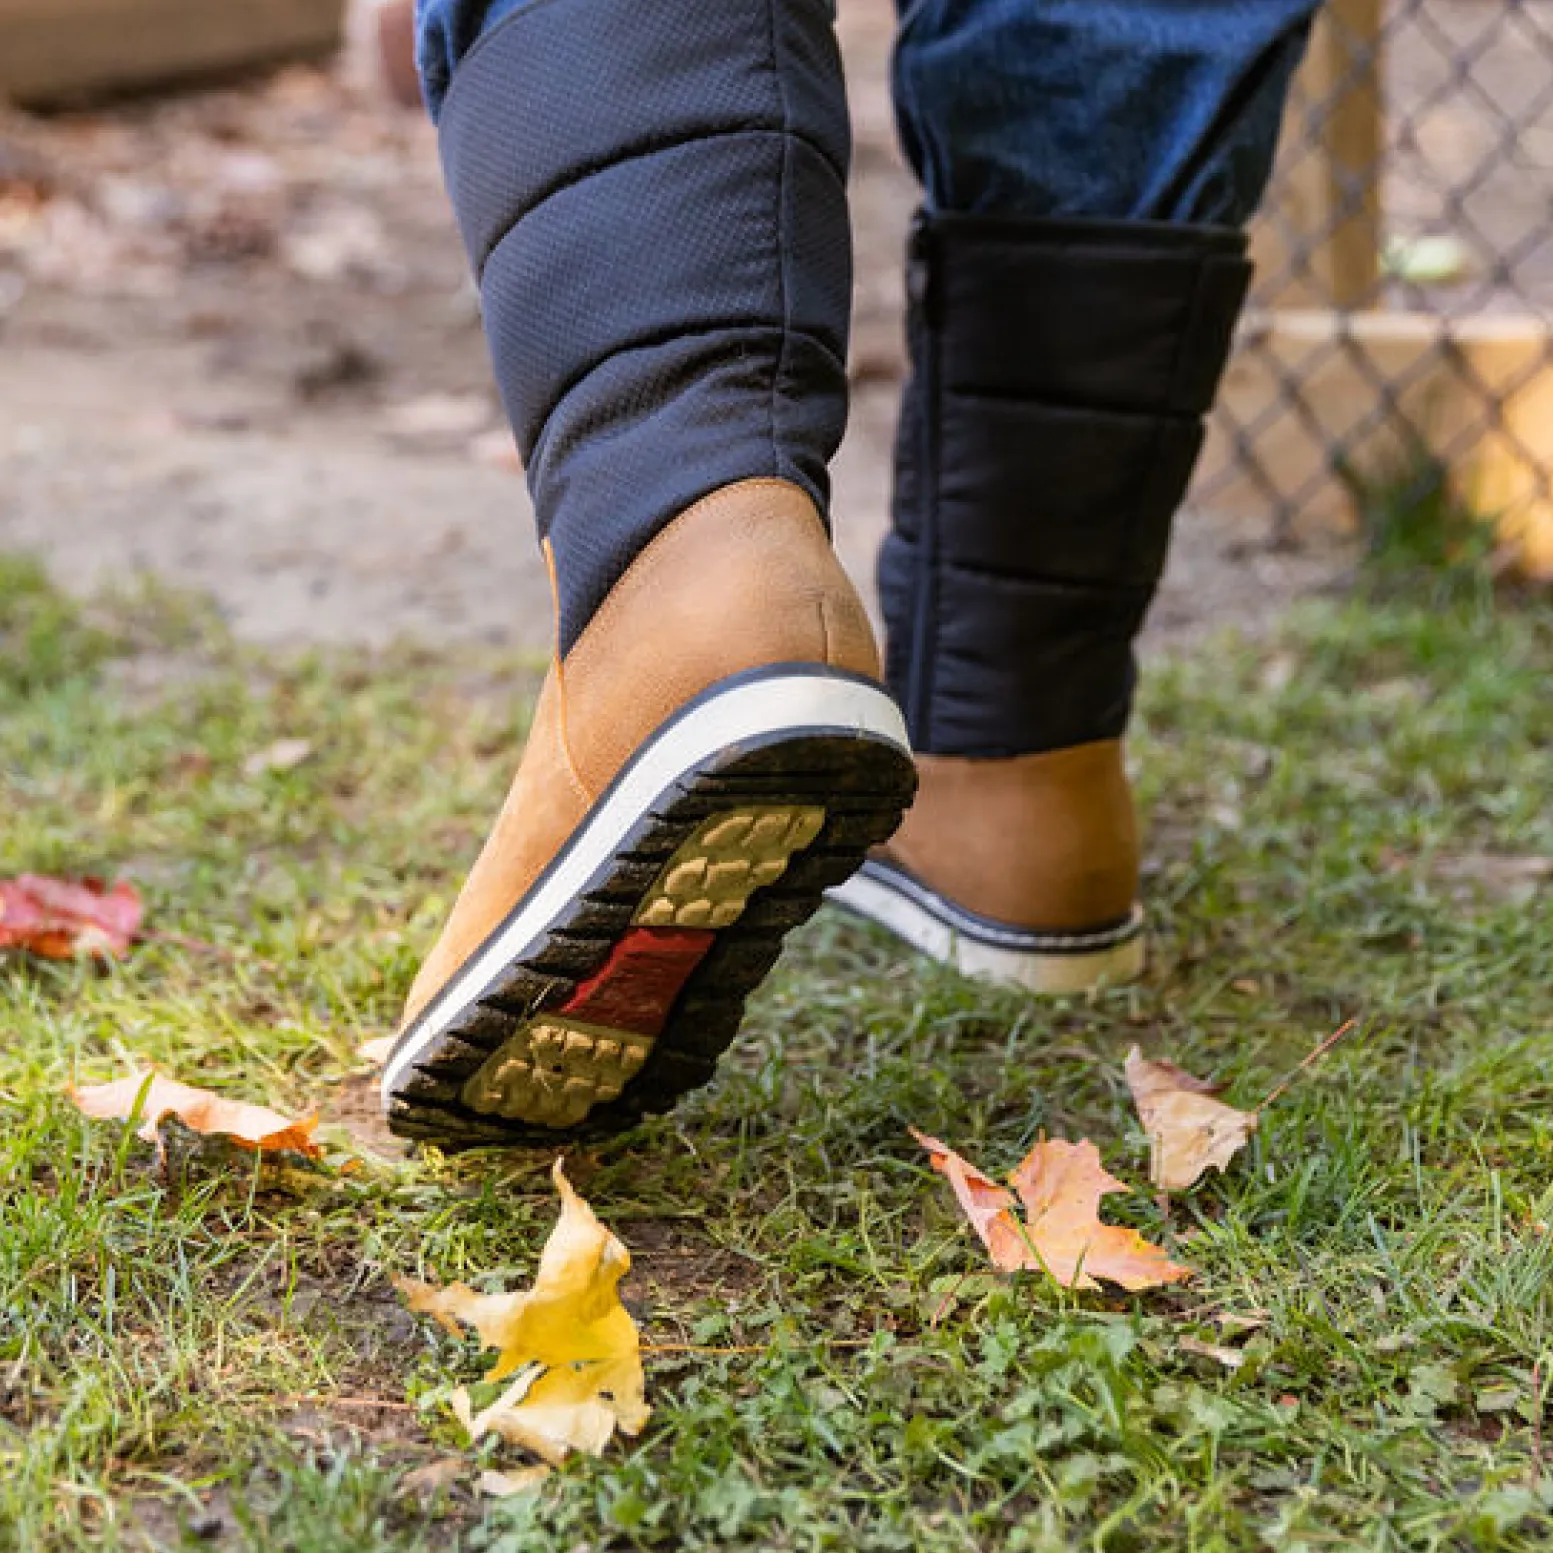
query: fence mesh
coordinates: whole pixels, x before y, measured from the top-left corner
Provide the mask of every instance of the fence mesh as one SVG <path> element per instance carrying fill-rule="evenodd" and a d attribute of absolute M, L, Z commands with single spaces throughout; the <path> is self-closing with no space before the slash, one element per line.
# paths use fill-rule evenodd
<path fill-rule="evenodd" d="M 1277 169 L 1255 238 L 1259 277 L 1195 492 L 1195 504 L 1271 512 L 1277 535 L 1286 538 L 1304 515 L 1353 513 L 1356 492 L 1385 489 L 1426 500 L 1440 493 L 1498 523 L 1536 569 L 1553 572 L 1553 182 L 1553 0 L 1328 0 L 1291 102 Z"/>

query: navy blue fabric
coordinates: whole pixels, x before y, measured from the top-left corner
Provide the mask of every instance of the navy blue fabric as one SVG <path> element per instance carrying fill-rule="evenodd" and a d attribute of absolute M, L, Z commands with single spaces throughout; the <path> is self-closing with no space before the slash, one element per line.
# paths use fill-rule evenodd
<path fill-rule="evenodd" d="M 1202 416 L 1211 403 L 1249 278 L 1244 236 L 1230 229 L 1101 222 L 1029 222 L 973 217 L 924 218 L 914 236 L 910 268 L 913 376 L 902 406 L 892 527 L 881 554 L 878 582 L 887 629 L 886 672 L 920 752 L 990 757 L 1034 753 L 1117 736 L 1125 727 L 1135 678 L 1131 651 L 1164 564 L 1171 524 L 1202 442 Z"/>
<path fill-rule="evenodd" d="M 462 56 L 438 114 L 447 183 L 476 274 L 499 385 L 524 458 L 541 532 L 552 540 L 557 564 L 564 652 L 630 561 L 665 523 L 708 491 L 743 478 L 777 475 L 805 488 L 823 512 L 829 501 L 827 466 L 843 432 L 851 273 L 845 180 L 850 147 L 844 96 L 827 0 L 655 0 L 526 0 L 484 30 Z"/>
<path fill-rule="evenodd" d="M 1268 177 L 1283 101 L 1318 0 L 903 0 L 893 79 L 902 140 L 923 183 L 927 216 L 913 260 L 913 376 L 903 399 L 892 532 L 880 560 L 889 674 L 921 749 L 952 754 L 1017 754 L 1112 736 L 1125 726 L 1133 682 L 1132 645 L 1152 596 L 1246 283 L 1239 233 Z M 419 0 L 419 58 L 455 206 L 481 289 L 497 376 L 524 453 L 540 525 L 557 549 L 563 649 L 657 528 L 709 489 L 749 475 L 783 475 L 826 505 L 826 464 L 844 425 L 849 256 L 844 188 L 848 129 L 826 0 Z"/>

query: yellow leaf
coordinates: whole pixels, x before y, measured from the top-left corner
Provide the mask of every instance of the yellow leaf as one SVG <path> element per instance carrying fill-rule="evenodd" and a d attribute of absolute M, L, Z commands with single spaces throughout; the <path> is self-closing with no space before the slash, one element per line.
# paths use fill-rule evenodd
<path fill-rule="evenodd" d="M 1190 1269 L 1170 1261 L 1165 1252 L 1132 1230 L 1103 1223 L 1097 1213 L 1102 1196 L 1126 1188 L 1105 1171 L 1093 1143 L 1043 1139 L 1010 1178 L 1027 1217 L 1022 1225 L 1013 1211 L 1014 1197 L 936 1139 L 914 1134 L 929 1153 L 932 1166 L 949 1179 L 963 1212 L 986 1246 L 999 1270 L 1041 1269 L 1066 1288 L 1095 1289 L 1100 1278 L 1135 1291 L 1171 1283 L 1190 1275 Z"/>
<path fill-rule="evenodd" d="M 1168 1062 L 1146 1060 L 1135 1045 L 1126 1058 L 1125 1073 L 1140 1117 L 1151 1144 L 1151 1182 L 1165 1191 L 1183 1191 L 1194 1185 L 1209 1168 L 1224 1170 L 1246 1143 L 1258 1124 L 1258 1113 L 1239 1110 L 1215 1098 L 1215 1087 Z"/>
<path fill-rule="evenodd" d="M 466 1393 L 455 1398 L 455 1409 L 474 1439 L 491 1431 L 558 1464 L 572 1449 L 600 1455 L 617 1428 L 630 1436 L 639 1433 L 648 1419 L 638 1329 L 619 1299 L 618 1284 L 631 1265 L 628 1252 L 569 1183 L 558 1160 L 553 1176 L 562 1200 L 562 1213 L 543 1251 L 532 1290 L 484 1296 L 459 1283 L 441 1289 L 409 1279 L 397 1280 L 411 1310 L 431 1316 L 451 1331 L 469 1325 L 498 1356 L 486 1379 L 496 1381 L 522 1371 L 514 1385 L 482 1412 L 474 1414 Z"/>
<path fill-rule="evenodd" d="M 143 1120 L 137 1135 L 161 1149 L 160 1124 L 169 1116 L 175 1116 L 196 1133 L 226 1136 L 240 1146 L 262 1152 L 293 1150 L 314 1158 L 323 1151 L 310 1139 L 318 1120 L 314 1117 L 295 1121 L 267 1108 L 236 1101 L 157 1075 L 138 1073 L 110 1083 L 67 1091 L 71 1100 L 84 1115 L 93 1119 L 126 1120 L 138 1112 Z"/>
<path fill-rule="evenodd" d="M 479 1478 L 480 1491 L 489 1497 L 503 1498 L 534 1491 L 549 1474 L 550 1470 L 547 1466 L 532 1466 L 512 1473 L 486 1469 Z"/>

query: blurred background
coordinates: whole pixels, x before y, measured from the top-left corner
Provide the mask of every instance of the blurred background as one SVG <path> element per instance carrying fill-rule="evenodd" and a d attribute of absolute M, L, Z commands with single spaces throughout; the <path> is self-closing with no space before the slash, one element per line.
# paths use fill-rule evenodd
<path fill-rule="evenodd" d="M 82 591 L 144 572 L 210 593 L 240 636 L 272 644 L 452 637 L 547 648 L 550 608 L 516 460 L 491 387 L 474 298 L 441 187 L 432 128 L 391 90 L 404 11 L 340 0 L 0 0 L 0 549 L 37 553 L 66 587 Z M 1259 283 L 1151 632 L 1182 641 L 1219 624 L 1260 625 L 1301 594 L 1341 584 L 1366 549 L 1452 565 L 1464 555 L 1504 573 L 1553 578 L 1553 335 L 1553 0 L 1331 0 L 1305 68 L 1257 242 Z M 900 251 L 915 192 L 896 152 L 885 81 L 894 0 L 840 0 L 857 140 L 854 186 L 858 257 L 853 424 L 837 470 L 839 544 L 865 581 L 885 522 L 894 403 L 902 372 Z"/>

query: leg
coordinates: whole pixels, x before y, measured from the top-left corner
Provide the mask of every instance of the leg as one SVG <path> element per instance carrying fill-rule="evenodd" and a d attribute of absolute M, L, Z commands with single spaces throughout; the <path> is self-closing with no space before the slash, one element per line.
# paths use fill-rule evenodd
<path fill-rule="evenodd" d="M 1134 973 L 1142 964 L 1134 820 L 1119 748 L 1134 689 L 1133 646 L 1163 566 L 1172 518 L 1190 477 L 1249 276 L 1242 231 L 1270 172 L 1283 102 L 1316 0 L 906 0 L 894 68 L 900 132 L 927 194 L 910 254 L 912 375 L 902 413 L 893 526 L 880 559 L 889 682 L 905 709 L 923 780 L 918 804 L 891 850 L 848 887 L 853 903 L 973 965 L 1057 990 Z"/>
<path fill-rule="evenodd" d="M 923 185 L 929 213 L 1243 227 L 1254 211 L 1270 173 L 1284 102 L 1320 0 L 901 0 L 902 24 L 893 72 L 902 143 Z"/>
<path fill-rule="evenodd" d="M 823 521 L 827 464 L 843 429 L 850 266 L 844 183 L 849 134 L 827 0 L 427 0 L 421 11 L 420 61 L 455 210 L 477 275 L 496 375 L 519 441 L 556 590 L 558 650 L 509 799 L 414 987 L 382 1087 L 396 1129 L 445 1143 L 539 1141 L 559 1130 L 617 1130 L 706 1079 L 782 939 L 895 823 L 914 783 L 899 714 L 881 687 L 867 618 L 831 551 Z"/>
<path fill-rule="evenodd" d="M 556 555 L 564 652 L 627 566 L 663 526 L 702 496 L 741 479 L 770 476 L 796 484 L 822 512 L 828 501 L 827 464 L 844 430 L 851 259 L 845 188 L 850 136 L 827 0 L 738 0 L 706 7 L 689 0 L 423 0 L 419 55 L 427 97 L 436 115 L 449 191 L 477 277 L 497 379 L 525 461 L 540 528 Z"/>

